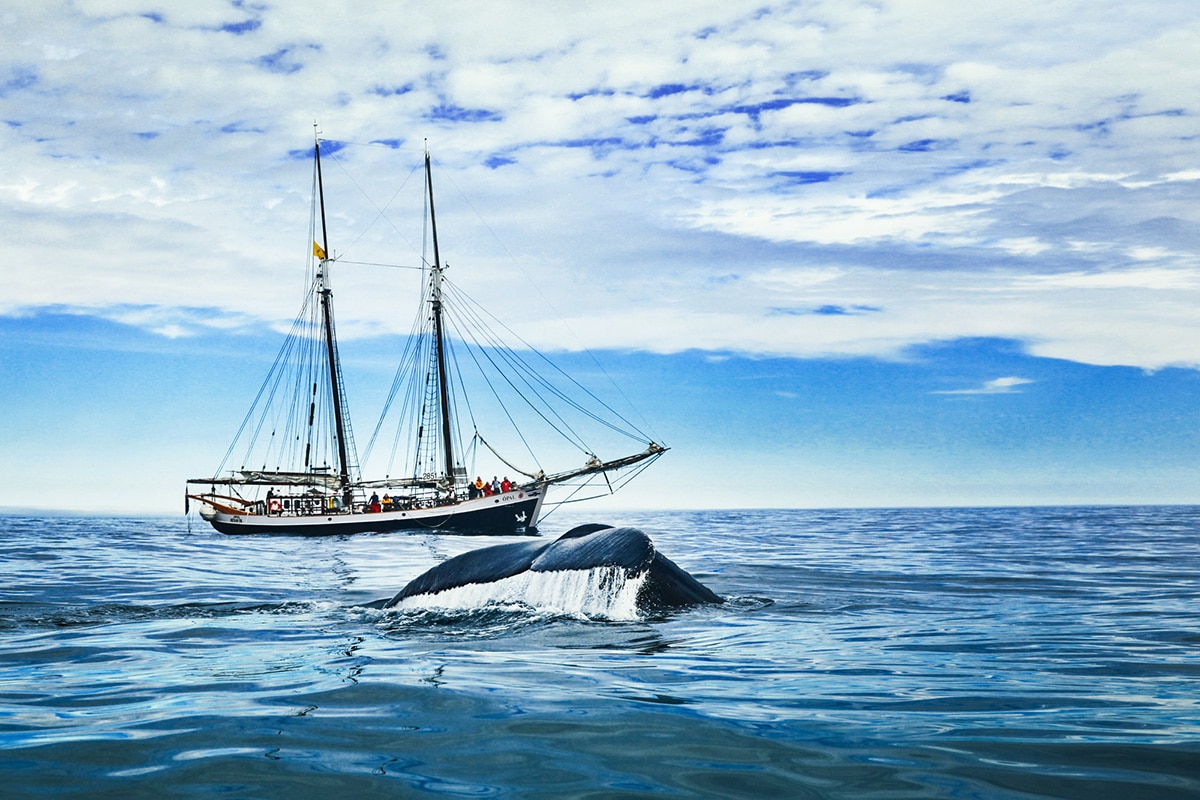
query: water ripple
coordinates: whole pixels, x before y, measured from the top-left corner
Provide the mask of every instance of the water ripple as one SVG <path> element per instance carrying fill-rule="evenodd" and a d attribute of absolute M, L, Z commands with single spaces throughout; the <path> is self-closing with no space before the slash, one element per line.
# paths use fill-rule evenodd
<path fill-rule="evenodd" d="M 383 599 L 428 567 L 481 544 L 466 537 L 408 534 L 302 539 L 224 537 L 174 519 L 0 516 L 0 558 L 7 578 L 0 605 L 0 771 L 12 796 L 126 797 L 189 794 L 300 798 L 398 795 L 986 798 L 1200 798 L 1200 628 L 1200 512 L 1191 508 L 1064 508 L 631 513 L 616 522 L 644 527 L 661 551 L 730 600 L 725 604 L 642 618 L 532 601 L 526 586 L 505 603 L 460 603 L 458 608 L 379 608 Z M 556 584 L 542 601 L 570 593 Z M 563 515 L 563 529 L 588 518 Z"/>

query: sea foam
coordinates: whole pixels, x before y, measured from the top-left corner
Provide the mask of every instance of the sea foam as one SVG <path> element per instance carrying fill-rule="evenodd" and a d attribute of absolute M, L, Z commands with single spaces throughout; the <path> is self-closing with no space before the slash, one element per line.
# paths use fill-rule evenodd
<path fill-rule="evenodd" d="M 464 611 L 492 607 L 515 607 L 568 616 L 617 620 L 631 620 L 640 618 L 636 602 L 638 593 L 646 578 L 645 573 L 629 578 L 622 567 L 599 567 L 588 570 L 574 570 L 541 572 L 527 571 L 498 581 L 454 587 L 437 593 L 413 596 L 400 601 L 395 608 L 410 610 Z"/>

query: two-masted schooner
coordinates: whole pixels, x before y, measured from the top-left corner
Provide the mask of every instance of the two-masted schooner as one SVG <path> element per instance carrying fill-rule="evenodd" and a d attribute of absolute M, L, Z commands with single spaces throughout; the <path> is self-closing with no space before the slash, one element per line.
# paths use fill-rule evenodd
<path fill-rule="evenodd" d="M 366 480 L 359 471 L 336 335 L 330 272 L 337 259 L 329 244 L 321 163 L 322 139 L 318 136 L 313 147 L 312 252 L 308 262 L 307 290 L 301 310 L 238 433 L 213 477 L 187 480 L 185 509 L 195 502 L 202 517 L 221 533 L 327 535 L 412 529 L 487 534 L 534 532 L 550 485 L 582 486 L 601 479 L 608 492 L 628 481 L 666 450 L 573 380 L 569 383 L 582 391 L 573 396 L 547 377 L 567 377 L 531 347 L 519 353 L 506 344 L 515 334 L 488 336 L 481 323 L 493 319 L 448 282 L 439 247 L 429 151 L 424 152 L 423 206 L 427 233 L 421 259 L 422 291 L 418 314 L 369 449 L 374 445 L 392 405 L 403 406 L 391 451 L 404 450 L 403 468 Z M 503 455 L 482 434 L 472 401 L 459 398 L 467 383 L 460 362 L 466 360 L 480 369 L 489 365 L 505 375 L 487 385 L 489 399 L 503 406 L 502 388 L 514 398 L 489 419 L 514 419 L 512 404 L 527 406 L 575 447 L 583 464 L 551 473 Z M 557 400 L 643 447 L 631 454 L 604 459 L 591 450 L 565 415 L 542 404 Z M 502 464 L 514 478 L 497 483 L 468 475 L 468 452 Z M 477 427 L 464 448 L 458 422 L 464 407 Z M 523 430 L 514 438 L 528 451 L 522 458 L 537 459 Z M 228 467 L 240 442 L 245 448 L 237 467 Z M 451 300 L 467 305 L 467 310 L 452 316 Z M 584 407 L 579 396 L 601 407 L 599 412 Z M 470 359 L 454 358 L 457 351 L 469 352 Z"/>

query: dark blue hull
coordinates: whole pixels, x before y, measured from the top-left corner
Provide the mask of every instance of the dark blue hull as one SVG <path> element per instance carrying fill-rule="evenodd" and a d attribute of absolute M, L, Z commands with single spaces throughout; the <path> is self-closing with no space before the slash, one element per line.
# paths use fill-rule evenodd
<path fill-rule="evenodd" d="M 378 513 L 286 516 L 236 515 L 219 513 L 206 518 L 218 532 L 233 535 L 281 535 L 326 536 L 371 532 L 410 531 L 441 531 L 462 534 L 489 535 L 514 535 L 534 532 L 542 497 L 539 492 L 499 496 L 447 506 Z"/>

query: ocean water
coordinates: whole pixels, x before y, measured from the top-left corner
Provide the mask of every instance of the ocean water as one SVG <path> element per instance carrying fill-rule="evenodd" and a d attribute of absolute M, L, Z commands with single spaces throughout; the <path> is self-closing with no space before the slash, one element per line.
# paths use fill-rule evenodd
<path fill-rule="evenodd" d="M 1200 509 L 1184 507 L 630 513 L 608 520 L 556 512 L 542 528 L 548 538 L 583 520 L 635 525 L 649 532 L 660 550 L 730 602 L 644 618 L 629 603 L 628 588 L 602 581 L 512 585 L 499 598 L 460 596 L 440 607 L 371 608 L 421 572 L 452 555 L 500 540 L 399 533 L 320 539 L 221 536 L 195 519 L 4 515 L 0 523 L 0 797 L 451 797 L 1140 798 L 1200 798 Z"/>

